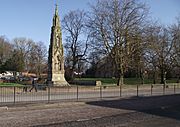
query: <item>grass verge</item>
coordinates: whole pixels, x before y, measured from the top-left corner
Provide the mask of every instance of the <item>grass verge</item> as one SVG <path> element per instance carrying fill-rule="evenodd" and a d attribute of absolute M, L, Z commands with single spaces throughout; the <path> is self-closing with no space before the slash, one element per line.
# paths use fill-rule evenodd
<path fill-rule="evenodd" d="M 76 78 L 76 80 L 87 81 L 101 81 L 103 85 L 113 84 L 117 84 L 117 81 L 119 81 L 115 78 Z M 141 79 L 137 78 L 124 78 L 124 83 L 127 85 L 132 85 L 141 84 Z M 153 82 L 153 80 L 151 79 L 144 79 L 144 84 L 152 84 Z M 167 80 L 167 83 L 176 83 L 177 80 L 175 79 L 170 79 L 172 80 Z M 157 83 L 158 85 L 160 82 L 160 80 L 158 80 Z"/>
<path fill-rule="evenodd" d="M 0 87 L 4 87 L 13 86 L 23 86 L 23 85 L 16 83 L 0 83 Z"/>

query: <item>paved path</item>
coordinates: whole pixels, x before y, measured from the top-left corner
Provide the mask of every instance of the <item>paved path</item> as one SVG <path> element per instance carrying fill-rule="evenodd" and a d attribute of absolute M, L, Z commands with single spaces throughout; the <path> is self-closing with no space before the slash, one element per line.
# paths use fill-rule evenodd
<path fill-rule="evenodd" d="M 110 99 L 102 101 L 77 102 L 56 103 L 52 104 L 44 104 L 26 105 L 22 105 L 14 107 L 8 107 L 8 111 L 5 107 L 0 110 L 0 127 L 33 126 L 37 127 L 41 126 L 54 127 L 58 126 L 63 127 L 145 127 L 179 127 L 180 123 L 180 95 L 174 95 L 172 96 L 168 96 L 146 97 L 141 97 L 137 98 L 135 97 L 131 98 L 117 99 L 112 100 Z"/>

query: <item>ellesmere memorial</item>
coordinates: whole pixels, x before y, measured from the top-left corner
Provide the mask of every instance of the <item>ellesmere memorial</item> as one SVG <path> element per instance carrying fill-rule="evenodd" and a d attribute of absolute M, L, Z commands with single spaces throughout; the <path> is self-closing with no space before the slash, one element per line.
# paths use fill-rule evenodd
<path fill-rule="evenodd" d="M 64 67 L 64 53 L 62 41 L 62 33 L 60 25 L 60 19 L 58 13 L 58 7 L 56 4 L 55 13 L 53 19 L 53 24 L 51 28 L 51 33 L 49 49 L 48 64 L 48 80 L 47 78 L 48 83 L 53 85 L 54 86 L 67 86 L 69 85 L 67 81 L 65 80 L 64 76 L 65 72 Z"/>

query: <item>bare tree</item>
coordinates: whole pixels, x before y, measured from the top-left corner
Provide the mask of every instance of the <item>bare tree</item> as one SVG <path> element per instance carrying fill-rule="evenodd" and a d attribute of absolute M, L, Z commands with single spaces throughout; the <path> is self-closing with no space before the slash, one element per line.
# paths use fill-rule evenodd
<path fill-rule="evenodd" d="M 13 41 L 14 49 L 19 51 L 21 54 L 23 58 L 25 65 L 24 71 L 28 71 L 29 72 L 31 68 L 29 68 L 29 56 L 31 48 L 34 43 L 34 41 L 30 39 L 26 39 L 26 38 L 21 37 L 19 38 L 14 38 Z"/>
<path fill-rule="evenodd" d="M 173 43 L 169 29 L 166 28 L 166 27 L 159 25 L 155 25 L 149 28 L 148 42 L 148 46 L 146 54 L 146 57 L 150 65 L 151 64 L 153 66 L 154 72 L 154 78 L 158 76 L 156 75 L 157 69 L 159 70 L 161 79 L 161 83 L 164 84 L 166 83 L 166 75 L 169 70 L 172 69 L 173 61 L 172 62 L 173 53 L 172 55 L 173 47 Z"/>
<path fill-rule="evenodd" d="M 123 79 L 124 75 L 129 63 L 129 59 L 134 50 L 135 41 L 132 41 L 136 34 L 138 30 L 139 32 L 147 15 L 147 10 L 144 4 L 138 3 L 137 1 L 131 0 L 110 0 L 112 1 L 106 0 L 97 0 L 99 1 L 95 4 L 97 5 L 92 6 L 92 12 L 89 21 L 89 27 L 91 30 L 91 34 L 97 44 L 99 44 L 113 60 L 114 61 L 119 75 L 118 78 L 119 80 L 117 84 L 120 85 L 124 83 Z"/>
<path fill-rule="evenodd" d="M 23 38 L 16 38 L 13 40 L 14 48 L 15 50 L 19 51 L 19 52 L 21 55 L 23 59 L 25 65 L 23 66 L 25 66 L 24 70 L 28 72 L 32 72 L 38 74 L 36 75 L 40 75 L 41 74 L 46 63 L 47 53 L 46 46 L 41 42 L 37 42 L 39 43 L 32 41 L 34 40 Z"/>
<path fill-rule="evenodd" d="M 67 57 L 65 57 L 69 60 L 66 60 L 66 66 L 68 66 L 70 67 L 71 79 L 75 78 L 74 77 L 74 72 L 76 68 L 79 61 L 85 60 L 85 57 L 87 52 L 89 37 L 86 33 L 86 23 L 85 25 L 86 19 L 86 13 L 83 11 L 77 10 L 75 11 L 71 11 L 66 15 L 65 16 L 62 21 L 62 25 L 64 32 L 65 30 L 66 36 L 65 35 L 66 40 L 65 47 L 67 51 L 66 52 Z"/>
<path fill-rule="evenodd" d="M 19 50 L 14 49 L 11 54 L 11 57 L 5 62 L 4 67 L 6 71 L 7 71 L 22 72 L 24 69 L 24 65 L 25 67 L 24 62 L 24 60 L 22 54 Z M 16 73 L 14 73 L 15 78 L 16 77 Z"/>
<path fill-rule="evenodd" d="M 146 51 L 145 56 L 146 68 L 148 68 L 149 72 L 151 72 L 153 76 L 153 83 L 156 84 L 158 76 L 158 55 L 155 49 L 157 49 L 157 44 L 159 40 L 158 39 L 158 35 L 159 31 L 157 29 L 159 28 L 154 24 L 150 25 L 150 26 L 146 28 L 146 49 L 145 49 Z"/>
<path fill-rule="evenodd" d="M 12 44 L 10 44 L 10 43 L 4 36 L 0 36 L 0 72 L 4 71 L 5 68 L 4 67 L 5 62 L 10 58 L 12 54 L 13 48 Z"/>
<path fill-rule="evenodd" d="M 173 56 L 171 57 L 174 62 L 175 70 L 176 68 L 176 73 L 178 80 L 177 82 L 179 82 L 180 76 L 179 77 L 180 73 L 180 15 L 177 19 L 177 23 L 175 23 L 172 25 L 170 29 L 171 29 L 172 36 L 173 46 Z"/>
<path fill-rule="evenodd" d="M 43 42 L 39 42 L 37 43 L 33 43 L 33 45 L 32 45 L 28 56 L 30 57 L 28 57 L 29 65 L 31 70 L 30 71 L 35 73 L 40 77 L 43 72 L 44 72 L 46 68 L 47 56 L 47 51 L 46 47 Z"/>

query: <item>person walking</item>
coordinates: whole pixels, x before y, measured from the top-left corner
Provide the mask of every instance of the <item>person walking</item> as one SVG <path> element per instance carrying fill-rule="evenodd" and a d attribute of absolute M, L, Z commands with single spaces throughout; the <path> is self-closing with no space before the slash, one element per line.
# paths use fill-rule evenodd
<path fill-rule="evenodd" d="M 37 89 L 36 84 L 37 86 L 36 81 L 34 77 L 32 80 L 32 87 L 29 91 L 31 92 L 34 88 L 35 90 L 36 93 L 37 91 Z"/>

